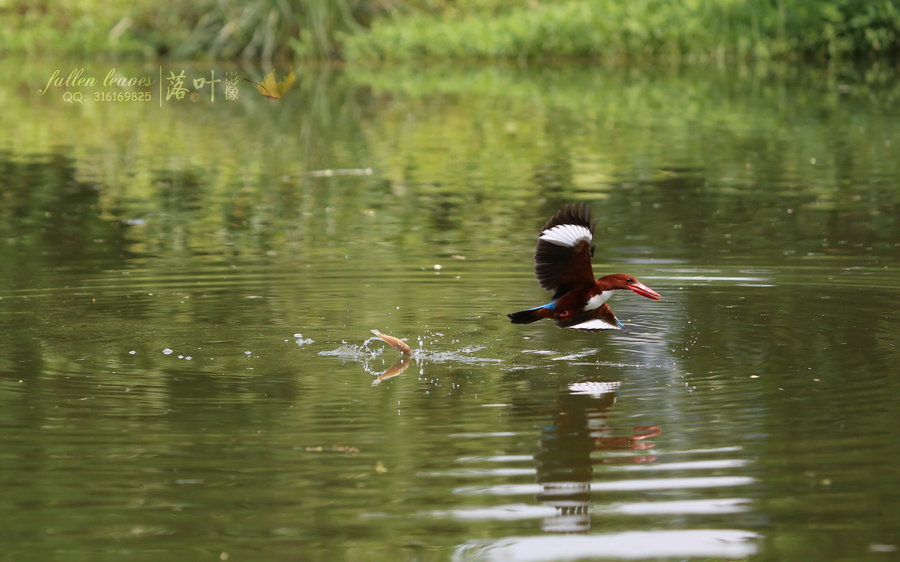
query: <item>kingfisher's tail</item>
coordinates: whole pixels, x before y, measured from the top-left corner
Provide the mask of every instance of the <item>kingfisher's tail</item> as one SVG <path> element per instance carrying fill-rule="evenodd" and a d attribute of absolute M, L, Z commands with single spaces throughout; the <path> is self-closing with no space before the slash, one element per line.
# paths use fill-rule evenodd
<path fill-rule="evenodd" d="M 512 313 L 507 315 L 513 324 L 527 324 L 532 323 L 546 317 L 546 316 L 542 314 L 544 307 L 539 307 Z"/>

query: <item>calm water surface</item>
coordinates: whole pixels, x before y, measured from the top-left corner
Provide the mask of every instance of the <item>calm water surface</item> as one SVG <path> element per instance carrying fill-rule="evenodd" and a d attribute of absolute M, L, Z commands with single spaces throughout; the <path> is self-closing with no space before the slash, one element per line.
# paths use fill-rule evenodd
<path fill-rule="evenodd" d="M 900 326 L 896 312 L 900 286 L 898 81 L 878 69 L 833 75 L 809 69 L 671 70 L 529 69 L 307 70 L 282 102 L 270 102 L 244 87 L 239 99 L 158 104 L 73 103 L 34 94 L 57 66 L 20 66 L 1 82 L 0 236 L 0 560 L 161 560 L 536 561 L 614 559 L 890 560 L 900 553 Z M 629 272 L 664 296 L 658 303 L 628 293 L 610 301 L 627 333 L 569 333 L 546 323 L 511 326 L 505 314 L 547 301 L 531 273 L 535 240 L 543 223 L 564 204 L 589 202 L 597 219 L 595 273 Z M 414 351 L 410 360 L 372 336 L 372 328 L 406 339 Z M 155 68 L 118 69 L 125 75 L 158 72 Z"/>

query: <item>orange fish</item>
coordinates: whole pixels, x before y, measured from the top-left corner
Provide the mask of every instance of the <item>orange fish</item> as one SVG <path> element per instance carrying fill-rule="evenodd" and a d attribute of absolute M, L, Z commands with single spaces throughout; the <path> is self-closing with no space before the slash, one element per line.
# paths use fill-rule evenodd
<path fill-rule="evenodd" d="M 411 355 L 412 352 L 410 347 L 403 341 L 397 338 L 390 336 L 384 334 L 376 330 L 371 330 L 373 334 L 379 337 L 387 343 L 407 355 Z"/>

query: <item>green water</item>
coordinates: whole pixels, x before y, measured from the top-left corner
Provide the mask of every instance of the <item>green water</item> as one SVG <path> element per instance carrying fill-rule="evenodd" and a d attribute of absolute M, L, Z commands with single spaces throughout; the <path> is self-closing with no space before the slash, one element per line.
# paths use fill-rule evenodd
<path fill-rule="evenodd" d="M 299 69 L 296 84 L 280 102 L 262 98 L 244 81 L 237 99 L 128 102 L 65 103 L 61 90 L 38 96 L 53 70 L 80 66 L 102 79 L 110 66 L 9 62 L 0 79 L 0 560 L 341 560 L 354 561 L 667 559 L 886 560 L 897 556 L 900 533 L 900 367 L 899 80 L 878 67 L 838 73 L 806 68 L 662 69 L 541 68 Z M 597 219 L 595 273 L 628 272 L 664 296 L 660 302 L 620 293 L 609 302 L 628 332 L 575 334 L 545 323 L 512 326 L 505 314 L 547 302 L 531 271 L 539 229 L 563 204 L 589 202 Z M 232 71 L 259 81 L 260 70 L 184 65 L 188 78 Z M 371 329 L 409 339 L 412 359 L 373 339 Z M 122 66 L 116 74 L 158 76 L 161 68 Z"/>

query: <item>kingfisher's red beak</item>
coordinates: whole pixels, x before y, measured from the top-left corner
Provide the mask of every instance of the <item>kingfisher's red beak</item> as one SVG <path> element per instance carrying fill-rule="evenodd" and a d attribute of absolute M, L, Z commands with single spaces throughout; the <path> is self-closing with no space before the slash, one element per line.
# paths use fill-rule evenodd
<path fill-rule="evenodd" d="M 655 300 L 659 300 L 661 297 L 660 295 L 648 287 L 641 283 L 637 282 L 629 285 L 628 288 L 639 295 Z"/>

